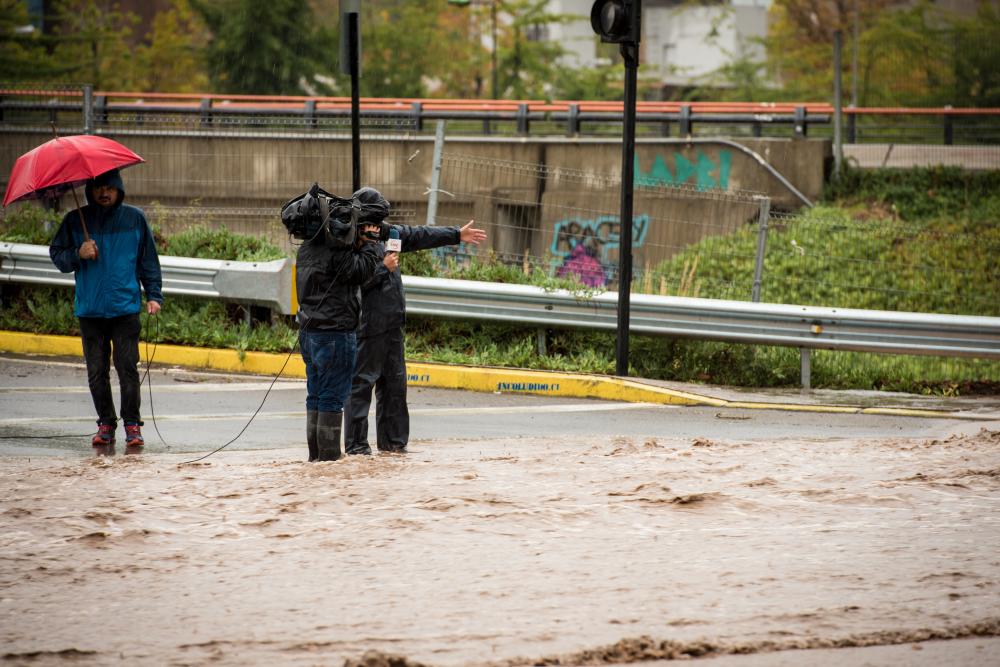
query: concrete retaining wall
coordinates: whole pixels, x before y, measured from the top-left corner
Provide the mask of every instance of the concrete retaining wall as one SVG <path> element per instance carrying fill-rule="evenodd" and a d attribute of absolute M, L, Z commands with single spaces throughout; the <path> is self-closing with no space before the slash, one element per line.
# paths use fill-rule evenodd
<path fill-rule="evenodd" d="M 621 172 L 621 140 L 588 138 L 509 138 L 463 137 L 447 139 L 441 177 L 437 224 L 460 224 L 473 217 L 490 231 L 490 249 L 505 257 L 530 255 L 565 260 L 577 243 L 584 240 L 610 279 L 616 266 L 620 187 L 614 181 Z M 167 233 L 202 221 L 288 243 L 277 217 L 281 204 L 317 181 L 328 190 L 345 197 L 351 192 L 351 146 L 349 136 L 326 135 L 145 133 L 133 132 L 109 135 L 144 157 L 147 161 L 124 172 L 129 201 L 143 205 Z M 635 268 L 653 265 L 709 234 L 722 234 L 755 219 L 759 205 L 742 190 L 762 193 L 772 198 L 772 208 L 796 209 L 802 204 L 784 185 L 748 155 L 730 145 L 641 138 L 636 145 Z M 365 136 L 362 145 L 362 183 L 379 188 L 393 203 L 395 222 L 424 224 L 433 164 L 433 136 Z M 746 139 L 739 142 L 757 153 L 811 200 L 819 197 L 830 152 L 828 140 L 798 139 Z M 50 138 L 44 131 L 0 134 L 0 177 L 6 178 L 17 157 Z M 685 185 L 686 189 L 663 189 L 663 185 Z M 171 213 L 172 207 L 184 207 L 184 214 Z M 69 197 L 63 208 L 73 207 Z"/>

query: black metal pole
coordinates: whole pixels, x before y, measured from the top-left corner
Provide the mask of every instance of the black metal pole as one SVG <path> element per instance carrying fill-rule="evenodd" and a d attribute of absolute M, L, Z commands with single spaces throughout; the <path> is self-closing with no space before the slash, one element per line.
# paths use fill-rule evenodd
<path fill-rule="evenodd" d="M 359 190 L 361 186 L 360 130 L 359 71 L 359 13 L 353 12 L 347 14 L 348 20 L 350 72 L 351 82 L 351 118 L 352 140 L 352 192 Z"/>
<path fill-rule="evenodd" d="M 632 274 L 632 250 L 634 163 L 638 54 L 638 43 L 622 43 L 619 48 L 625 63 L 625 91 L 623 115 L 623 132 L 619 261 L 619 279 L 616 360 L 616 376 L 627 377 L 629 372 L 630 294 Z"/>

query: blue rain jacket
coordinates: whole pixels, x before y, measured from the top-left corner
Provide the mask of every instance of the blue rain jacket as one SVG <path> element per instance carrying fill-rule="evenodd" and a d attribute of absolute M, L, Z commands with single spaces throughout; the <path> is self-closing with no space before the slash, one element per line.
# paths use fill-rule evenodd
<path fill-rule="evenodd" d="M 78 317 L 110 318 L 138 313 L 142 309 L 140 286 L 145 289 L 147 299 L 162 303 L 162 274 L 152 232 L 141 209 L 124 203 L 124 185 L 117 170 L 101 176 L 102 182 L 115 186 L 120 192 L 118 203 L 106 209 L 94 202 L 91 196 L 92 180 L 86 187 L 87 204 L 82 208 L 88 231 L 98 247 L 98 260 L 82 260 L 77 252 L 85 240 L 78 213 L 75 209 L 65 215 L 49 249 L 53 263 L 63 273 L 75 272 L 75 293 L 74 314 Z"/>

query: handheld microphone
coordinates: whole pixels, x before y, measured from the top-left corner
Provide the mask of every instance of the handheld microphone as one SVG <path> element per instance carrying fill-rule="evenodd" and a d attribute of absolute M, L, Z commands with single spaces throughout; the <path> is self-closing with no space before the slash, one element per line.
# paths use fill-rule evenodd
<path fill-rule="evenodd" d="M 386 243 L 386 252 L 395 252 L 397 253 L 401 251 L 401 242 L 399 232 L 397 228 L 393 226 L 389 231 L 389 237 Z"/>

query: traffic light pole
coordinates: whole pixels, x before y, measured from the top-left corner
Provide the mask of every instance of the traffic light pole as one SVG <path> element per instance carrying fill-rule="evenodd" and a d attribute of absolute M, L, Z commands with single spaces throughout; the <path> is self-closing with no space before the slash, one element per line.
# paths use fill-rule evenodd
<path fill-rule="evenodd" d="M 351 83 L 351 117 L 352 139 L 352 192 L 356 192 L 361 188 L 360 125 L 359 80 L 360 76 L 360 15 L 357 11 L 346 14 L 348 21 L 347 28 L 348 32 L 349 64 Z"/>
<path fill-rule="evenodd" d="M 621 181 L 618 308 L 616 352 L 616 375 L 626 378 L 629 374 L 630 294 L 632 275 L 632 249 L 633 213 L 635 134 L 638 56 L 638 43 L 620 43 L 620 49 L 625 65 L 625 81 L 623 119 L 623 139 Z"/>

